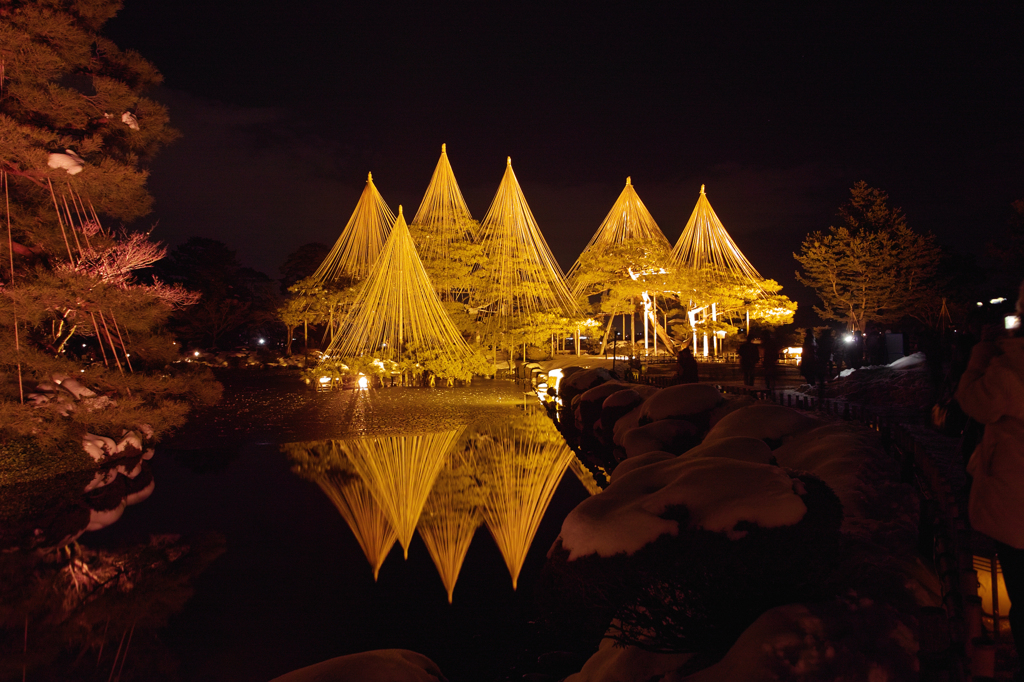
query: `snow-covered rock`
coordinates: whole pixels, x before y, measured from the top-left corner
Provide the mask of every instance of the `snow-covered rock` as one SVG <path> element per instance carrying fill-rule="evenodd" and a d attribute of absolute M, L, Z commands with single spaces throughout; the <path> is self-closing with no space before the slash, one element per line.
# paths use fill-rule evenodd
<path fill-rule="evenodd" d="M 725 438 L 739 436 L 755 438 L 777 446 L 788 437 L 808 431 L 821 425 L 820 421 L 791 408 L 773 404 L 755 404 L 734 411 L 722 417 L 706 436 L 705 442 L 711 442 Z"/>
<path fill-rule="evenodd" d="M 615 378 L 606 368 L 596 367 L 576 372 L 570 376 L 566 376 L 561 380 L 559 391 L 564 404 L 569 404 L 573 398 L 600 384 L 610 381 Z"/>
<path fill-rule="evenodd" d="M 716 387 L 706 384 L 699 383 L 678 385 L 665 388 L 643 402 L 639 423 L 643 424 L 663 419 L 680 418 L 685 418 L 711 411 L 722 403 L 723 397 Z"/>
<path fill-rule="evenodd" d="M 640 425 L 640 418 L 643 406 L 643 402 L 621 417 L 617 419 L 613 426 L 610 427 L 602 421 L 602 427 L 605 434 L 611 429 L 613 444 L 622 448 L 626 434 Z"/>
<path fill-rule="evenodd" d="M 700 443 L 697 427 L 688 421 L 670 419 L 653 422 L 633 429 L 624 435 L 622 445 L 626 453 L 627 458 L 635 457 L 649 452 L 664 451 L 678 455 Z"/>
<path fill-rule="evenodd" d="M 564 682 L 645 682 L 662 679 L 663 675 L 677 670 L 693 657 L 693 653 L 671 654 L 655 653 L 633 646 L 620 646 L 612 639 L 606 638 L 601 641 L 598 651 L 588 659 L 580 672 L 569 676 Z"/>
<path fill-rule="evenodd" d="M 424 655 L 404 649 L 387 649 L 363 652 L 339 657 L 296 670 L 273 679 L 271 682 L 446 682 L 447 678 L 441 673 L 437 665 Z"/>
<path fill-rule="evenodd" d="M 774 608 L 766 612 L 744 631 L 721 661 L 689 676 L 672 671 L 659 679 L 663 682 L 808 682 L 840 680 L 895 681 L 918 679 L 917 642 L 912 630 L 900 620 L 892 609 L 866 600 L 853 600 L 814 605 L 791 604 Z"/>
<path fill-rule="evenodd" d="M 719 406 L 712 410 L 709 416 L 709 426 L 714 427 L 721 419 L 735 411 L 751 405 L 757 404 L 755 398 L 749 395 L 744 395 L 728 398 Z"/>
<path fill-rule="evenodd" d="M 122 515 L 127 504 L 127 500 L 123 499 L 120 504 L 110 509 L 100 510 L 94 509 L 90 510 L 90 519 L 85 531 L 95 531 L 110 525 L 119 519 Z"/>
<path fill-rule="evenodd" d="M 690 526 L 739 538 L 746 533 L 735 530 L 738 523 L 746 521 L 764 528 L 771 528 L 797 524 L 808 510 L 800 495 L 801 485 L 779 467 L 720 457 L 683 457 L 654 463 L 633 470 L 612 482 L 604 492 L 584 500 L 564 520 L 559 538 L 563 549 L 569 552 L 569 560 L 591 554 L 607 557 L 620 553 L 631 554 L 663 535 L 675 535 L 678 529 L 677 521 L 661 517 L 669 507 L 685 506 L 689 512 Z"/>
<path fill-rule="evenodd" d="M 575 410 L 576 428 L 581 431 L 589 429 L 601 418 L 602 405 L 606 398 L 620 391 L 631 389 L 633 385 L 618 381 L 607 381 L 587 390 L 581 394 L 579 402 Z"/>
<path fill-rule="evenodd" d="M 614 432 L 615 423 L 621 418 L 637 407 L 644 401 L 644 397 L 638 391 L 631 387 L 631 388 L 616 392 L 608 396 L 601 405 L 601 414 L 599 420 L 604 437 L 609 440 Z"/>
<path fill-rule="evenodd" d="M 70 175 L 75 175 L 79 173 L 83 170 L 85 163 L 83 159 L 76 153 L 72 150 L 66 149 L 64 153 L 50 153 L 48 159 L 48 166 L 53 169 L 64 169 Z"/>
<path fill-rule="evenodd" d="M 614 481 L 622 477 L 626 474 L 633 470 L 653 463 L 676 459 L 677 455 L 668 452 L 660 451 L 654 451 L 624 460 L 617 465 L 610 475 L 610 481 Z"/>

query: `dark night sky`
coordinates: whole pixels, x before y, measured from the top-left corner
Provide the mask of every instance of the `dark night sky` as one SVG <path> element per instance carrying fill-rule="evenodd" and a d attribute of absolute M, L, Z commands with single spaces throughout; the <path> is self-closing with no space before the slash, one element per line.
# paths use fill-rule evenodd
<path fill-rule="evenodd" d="M 275 277 L 286 255 L 307 241 L 333 243 L 353 208 L 369 170 L 388 203 L 414 213 L 444 142 L 474 217 L 483 217 L 510 154 L 527 199 L 563 269 L 570 266 L 618 195 L 627 174 L 671 242 L 677 239 L 695 204 L 701 182 L 724 225 L 764 276 L 778 279 L 806 311 L 814 297 L 793 281 L 793 253 L 809 230 L 826 228 L 857 179 L 885 189 L 917 229 L 934 231 L 944 244 L 977 252 L 1008 221 L 1011 201 L 1024 197 L 1024 10 L 1020 3 L 962 4 L 929 10 L 853 4 L 842 10 L 815 5 L 807 10 L 766 3 L 734 11 L 675 3 L 361 3 L 126 0 L 126 6 L 105 32 L 122 47 L 136 49 L 160 67 L 167 81 L 155 96 L 170 105 L 172 120 L 185 136 L 159 156 L 152 170 L 158 237 L 174 245 L 195 234 L 220 239 L 239 252 L 242 261 Z"/>

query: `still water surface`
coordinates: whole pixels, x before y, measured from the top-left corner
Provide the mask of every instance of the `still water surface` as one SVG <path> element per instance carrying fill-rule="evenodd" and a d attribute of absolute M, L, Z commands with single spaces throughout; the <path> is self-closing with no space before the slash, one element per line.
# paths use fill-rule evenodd
<path fill-rule="evenodd" d="M 81 545 L 106 551 L 147 542 L 152 535 L 223 538 L 224 552 L 186 581 L 195 592 L 163 627 L 137 632 L 119 679 L 266 680 L 290 670 L 339 655 L 377 648 L 408 648 L 430 656 L 452 681 L 500 679 L 521 651 L 535 580 L 566 513 L 594 489 L 593 480 L 563 444 L 552 424 L 512 383 L 482 381 L 463 389 L 399 389 L 328 394 L 305 393 L 289 382 L 229 382 L 225 402 L 214 412 L 201 415 L 149 462 L 157 486 L 149 500 L 128 508 L 118 523 L 81 537 Z M 92 648 L 74 664 L 82 679 L 108 679 L 114 654 L 128 628 L 114 617 L 101 656 Z"/>

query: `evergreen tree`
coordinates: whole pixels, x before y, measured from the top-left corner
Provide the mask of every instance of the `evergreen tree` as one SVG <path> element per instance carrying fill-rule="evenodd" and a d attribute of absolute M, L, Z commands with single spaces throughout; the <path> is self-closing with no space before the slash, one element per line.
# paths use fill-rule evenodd
<path fill-rule="evenodd" d="M 216 399 L 216 382 L 183 372 L 170 372 L 167 365 L 178 356 L 178 348 L 162 328 L 171 310 L 194 303 L 196 295 L 157 280 L 143 284 L 134 274 L 161 259 L 166 251 L 143 234 L 132 234 L 114 226 L 148 214 L 152 201 L 146 189 L 146 164 L 161 147 L 176 137 L 164 108 L 142 94 L 161 79 L 153 65 L 131 51 L 122 51 L 97 32 L 121 5 L 115 0 L 13 1 L 0 6 L 0 196 L 4 234 L 0 242 L 0 448 L 0 485 L 92 465 L 82 443 L 91 433 L 117 440 L 129 429 L 149 439 L 182 423 L 192 401 Z M 94 458 L 114 448 L 94 448 Z"/>
<path fill-rule="evenodd" d="M 940 253 L 933 236 L 916 232 L 907 223 L 901 209 L 888 207 L 888 194 L 861 181 L 851 188 L 851 198 L 838 211 L 843 224 L 829 228 L 827 232 L 817 231 L 807 236 L 795 258 L 802 268 L 795 275 L 799 282 L 813 289 L 823 303 L 813 309 L 823 319 L 845 322 L 853 330 L 866 331 L 868 324 L 894 322 L 906 315 L 922 317 L 935 297 L 935 279 Z"/>

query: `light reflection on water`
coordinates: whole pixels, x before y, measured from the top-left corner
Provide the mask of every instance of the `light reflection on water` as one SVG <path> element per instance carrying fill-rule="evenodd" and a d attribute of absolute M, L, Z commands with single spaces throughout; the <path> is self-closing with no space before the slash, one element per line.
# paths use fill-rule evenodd
<path fill-rule="evenodd" d="M 418 532 L 428 550 L 451 601 L 463 562 L 478 528 L 485 524 L 504 559 L 515 589 L 525 559 L 550 502 L 567 469 L 571 469 L 591 494 L 600 490 L 589 471 L 578 460 L 545 413 L 527 404 L 514 420 L 498 424 L 486 419 L 439 431 L 379 435 L 286 444 L 281 447 L 293 463 L 293 472 L 316 483 L 335 505 L 359 542 L 375 578 L 397 539 L 406 555 L 414 533 Z"/>

